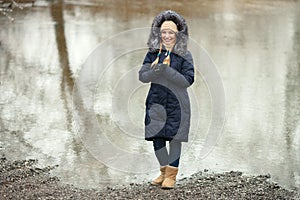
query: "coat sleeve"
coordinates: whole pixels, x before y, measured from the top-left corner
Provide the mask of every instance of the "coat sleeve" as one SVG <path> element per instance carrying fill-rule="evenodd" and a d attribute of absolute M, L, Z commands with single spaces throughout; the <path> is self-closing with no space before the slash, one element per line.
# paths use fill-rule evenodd
<path fill-rule="evenodd" d="M 186 88 L 193 84 L 194 80 L 194 69 L 193 60 L 192 56 L 190 52 L 187 52 L 187 54 L 183 61 L 181 73 L 176 70 L 170 67 L 167 67 L 165 71 L 165 77 L 171 82 L 180 87 L 182 87 Z"/>
<path fill-rule="evenodd" d="M 153 61 L 153 59 L 150 53 L 148 52 L 145 58 L 142 66 L 139 72 L 139 80 L 144 83 L 152 82 L 154 80 L 158 78 L 158 74 L 157 74 L 151 69 L 151 65 Z"/>

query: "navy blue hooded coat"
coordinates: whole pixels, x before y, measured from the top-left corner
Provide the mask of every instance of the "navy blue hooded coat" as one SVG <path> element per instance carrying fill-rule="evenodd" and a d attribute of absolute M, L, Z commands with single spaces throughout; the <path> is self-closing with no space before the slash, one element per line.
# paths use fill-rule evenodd
<path fill-rule="evenodd" d="M 165 11 L 156 17 L 153 21 L 150 36 L 148 42 L 149 50 L 145 58 L 142 66 L 139 72 L 139 80 L 145 83 L 152 82 L 146 99 L 145 128 L 145 140 L 152 140 L 156 138 L 163 138 L 170 141 L 174 139 L 179 141 L 186 142 L 188 141 L 188 137 L 190 125 L 190 103 L 187 88 L 194 83 L 194 72 L 193 59 L 191 53 L 187 50 L 188 30 L 184 19 L 176 13 L 172 11 Z M 151 66 L 152 62 L 156 59 L 161 39 L 160 32 L 160 25 L 166 20 L 172 20 L 177 25 L 178 31 L 176 38 L 176 43 L 170 55 L 171 59 L 170 66 L 164 67 L 160 73 L 155 72 Z M 163 61 L 166 56 L 166 51 L 164 48 L 159 58 L 159 64 Z"/>

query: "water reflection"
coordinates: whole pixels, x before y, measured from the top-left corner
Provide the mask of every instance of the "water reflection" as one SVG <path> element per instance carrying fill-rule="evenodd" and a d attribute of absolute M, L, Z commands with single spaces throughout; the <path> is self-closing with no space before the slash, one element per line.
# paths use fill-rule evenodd
<path fill-rule="evenodd" d="M 211 105 L 210 95 L 199 71 L 194 86 L 190 89 L 193 94 L 192 103 L 193 112 L 192 131 L 194 140 L 184 146 L 184 152 L 182 160 L 182 177 L 206 168 L 217 171 L 240 170 L 249 173 L 270 173 L 275 181 L 288 187 L 300 187 L 300 124 L 299 120 L 300 106 L 300 66 L 299 62 L 300 48 L 299 1 L 250 1 L 237 3 L 230 1 L 189 1 L 184 4 L 177 0 L 171 7 L 164 1 L 153 7 L 150 1 L 130 1 L 100 2 L 91 1 L 58 1 L 45 6 L 39 6 L 14 13 L 15 22 L 11 23 L 5 16 L 0 16 L 0 56 L 0 101 L 1 151 L 13 159 L 38 158 L 41 165 L 60 165 L 54 172 L 65 182 L 85 187 L 98 187 L 104 184 L 123 183 L 127 181 L 146 181 L 154 174 L 134 175 L 111 169 L 103 165 L 87 151 L 77 133 L 73 115 L 80 115 L 80 107 L 72 109 L 72 93 L 74 82 L 85 59 L 98 43 L 121 31 L 148 26 L 155 15 L 165 8 L 171 8 L 181 13 L 189 23 L 191 37 L 206 48 L 218 66 L 223 79 L 227 99 L 226 104 L 227 118 L 223 134 L 213 152 L 203 160 L 199 160 L 194 152 L 201 148 L 211 117 Z M 135 67 L 142 61 L 144 52 L 139 50 L 128 57 L 124 56 L 115 61 L 111 70 L 106 71 L 105 78 L 100 80 L 95 99 L 95 111 L 100 125 L 114 145 L 133 152 L 152 152 L 152 146 L 141 139 L 136 142 L 135 135 L 125 135 L 114 123 L 110 106 L 112 92 L 117 81 L 128 72 L 130 66 Z M 129 102 L 130 120 L 136 122 L 137 126 L 132 128 L 142 129 L 145 94 L 147 90 L 146 86 L 133 93 Z M 127 85 L 136 84 L 136 79 L 128 79 Z M 126 92 L 125 83 L 119 92 Z M 189 7 L 198 8 L 193 12 L 189 12 Z M 135 38 L 127 38 L 129 42 L 135 42 Z M 198 127 L 196 118 L 200 119 Z M 83 120 L 87 127 L 89 122 Z M 130 146 L 128 140 L 135 144 Z"/>
<path fill-rule="evenodd" d="M 287 179 L 293 179 L 295 176 L 295 182 L 299 187 L 300 181 L 300 169 L 299 165 L 300 157 L 300 124 L 299 115 L 300 95 L 299 91 L 300 81 L 299 79 L 300 75 L 300 42 L 299 38 L 300 30 L 300 26 L 296 26 L 292 38 L 293 42 L 292 45 L 291 50 L 287 55 L 287 69 L 285 87 L 286 88 L 285 93 L 285 114 L 284 127 L 285 139 L 287 146 L 287 157 L 286 162 L 292 169 L 287 176 Z M 300 24 L 299 18 L 300 16 L 299 12 L 297 12 L 296 17 L 295 24 Z"/>

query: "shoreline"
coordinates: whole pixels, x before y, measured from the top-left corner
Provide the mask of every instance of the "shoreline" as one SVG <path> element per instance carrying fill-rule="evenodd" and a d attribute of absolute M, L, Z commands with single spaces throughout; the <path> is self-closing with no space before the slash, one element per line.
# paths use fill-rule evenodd
<path fill-rule="evenodd" d="M 241 172 L 232 171 L 223 173 L 199 172 L 189 177 L 178 180 L 175 189 L 169 190 L 163 190 L 156 186 L 151 186 L 147 183 L 138 184 L 132 183 L 119 187 L 110 186 L 98 189 L 83 189 L 61 183 L 58 177 L 54 177 L 50 175 L 50 171 L 57 166 L 53 167 L 49 166 L 42 168 L 35 167 L 37 160 L 25 160 L 9 161 L 6 157 L 2 157 L 0 161 L 0 186 L 1 184 L 0 196 L 6 199 L 97 199 L 300 199 L 300 195 L 299 191 L 286 189 L 278 185 L 270 180 L 270 175 L 263 175 L 253 176 L 245 175 Z"/>

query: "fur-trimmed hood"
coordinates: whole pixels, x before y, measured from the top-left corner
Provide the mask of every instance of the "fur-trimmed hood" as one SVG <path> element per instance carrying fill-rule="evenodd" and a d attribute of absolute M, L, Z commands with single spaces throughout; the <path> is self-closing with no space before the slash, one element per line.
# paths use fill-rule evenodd
<path fill-rule="evenodd" d="M 187 44 L 189 35 L 188 34 L 188 28 L 184 18 L 180 15 L 174 11 L 170 10 L 168 10 L 162 12 L 154 18 L 151 28 L 151 30 L 147 45 L 148 45 L 149 49 L 150 52 L 154 52 L 158 51 L 160 44 L 161 39 L 160 28 L 163 22 L 169 20 L 173 21 L 177 26 L 178 30 L 176 43 L 172 51 L 173 52 L 181 56 L 185 56 L 187 49 Z"/>

